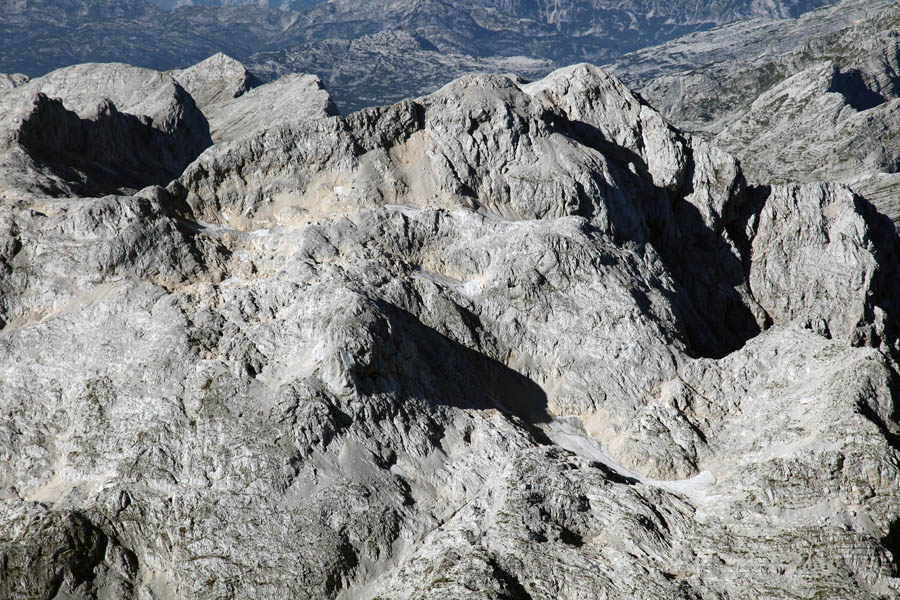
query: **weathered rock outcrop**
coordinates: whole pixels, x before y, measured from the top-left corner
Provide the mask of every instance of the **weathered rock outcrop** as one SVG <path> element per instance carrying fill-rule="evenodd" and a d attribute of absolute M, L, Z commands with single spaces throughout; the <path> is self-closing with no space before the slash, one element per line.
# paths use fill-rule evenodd
<path fill-rule="evenodd" d="M 221 53 L 218 53 L 195 65 L 185 69 L 170 71 L 169 74 L 183 87 L 190 93 L 199 108 L 205 112 L 210 105 L 231 100 L 240 96 L 262 83 L 239 62 Z"/>
<path fill-rule="evenodd" d="M 716 147 L 678 131 L 612 76 L 580 64 L 533 83 L 494 75 L 463 77 L 432 95 L 350 115 L 293 119 L 209 148 L 167 187 L 148 187 L 133 197 L 29 198 L 0 205 L 0 554 L 0 597 L 25 598 L 34 592 L 82 598 L 742 598 L 754 595 L 878 599 L 900 594 L 896 514 L 900 498 L 900 426 L 897 419 L 897 250 L 893 225 L 845 187 L 822 184 L 747 188 L 737 161 Z"/>
<path fill-rule="evenodd" d="M 859 36 L 855 43 L 843 48 L 833 43 L 847 30 L 876 18 L 894 3 L 889 0 L 841 0 L 791 19 L 754 19 L 742 20 L 707 31 L 693 33 L 660 45 L 624 55 L 608 67 L 613 73 L 639 92 L 672 123 L 685 130 L 717 132 L 769 88 L 814 63 L 833 58 L 844 59 L 859 42 L 869 45 L 875 38 Z"/>
<path fill-rule="evenodd" d="M 0 90 L 8 89 L 18 87 L 28 82 L 29 78 L 23 74 L 4 74 L 0 73 Z"/>
<path fill-rule="evenodd" d="M 215 143 L 231 141 L 248 136 L 256 131 L 314 118 L 337 115 L 338 111 L 321 82 L 315 75 L 287 74 L 275 81 L 252 90 L 235 98 L 214 103 L 204 107 L 204 112 L 209 120 L 212 137 Z"/>
<path fill-rule="evenodd" d="M 98 195 L 124 189 L 136 190 L 150 184 L 164 184 L 177 176 L 211 142 L 208 123 L 189 94 L 170 77 L 157 71 L 116 64 L 105 65 L 89 64 L 62 69 L 0 93 L 0 105 L 3 109 L 0 126 L 3 171 L 0 192 L 9 197 L 30 193 L 57 195 L 85 194 Z"/>
<path fill-rule="evenodd" d="M 897 123 L 897 115 L 900 110 L 900 97 L 885 98 L 873 88 L 880 87 L 876 79 L 867 85 L 861 72 L 841 70 L 834 62 L 826 61 L 812 66 L 776 85 L 756 98 L 743 114 L 732 121 L 715 137 L 718 143 L 730 148 L 741 148 L 742 163 L 748 173 L 755 181 L 828 180 L 850 180 L 863 174 L 896 171 L 900 166 L 900 127 Z M 894 43 L 895 56 L 900 57 L 900 47 Z"/>
<path fill-rule="evenodd" d="M 884 337 L 885 309 L 892 314 L 897 309 L 896 284 L 900 275 L 894 267 L 894 261 L 881 253 L 893 253 L 892 227 L 869 204 L 848 189 L 825 184 L 776 186 L 768 192 L 763 208 L 748 222 L 751 254 L 748 282 L 756 299 L 775 323 L 798 321 L 828 337 L 833 336 L 860 344 L 877 344 Z"/>

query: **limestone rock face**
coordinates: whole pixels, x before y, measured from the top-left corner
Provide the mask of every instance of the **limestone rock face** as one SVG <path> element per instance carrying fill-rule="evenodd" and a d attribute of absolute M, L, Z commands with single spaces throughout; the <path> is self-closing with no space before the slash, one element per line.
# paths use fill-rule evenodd
<path fill-rule="evenodd" d="M 883 335 L 884 315 L 876 305 L 889 306 L 896 302 L 894 291 L 898 274 L 881 260 L 877 248 L 891 250 L 890 227 L 877 221 L 885 219 L 849 189 L 820 184 L 775 186 L 750 225 L 755 231 L 751 243 L 752 259 L 749 275 L 749 283 L 755 297 L 775 323 L 801 320 L 827 337 L 834 336 L 858 342 Z"/>
<path fill-rule="evenodd" d="M 262 83 L 239 62 L 222 53 L 217 53 L 195 65 L 185 69 L 170 71 L 169 73 L 193 98 L 198 107 L 205 111 L 209 105 L 237 98 Z"/>
<path fill-rule="evenodd" d="M 814 63 L 832 58 L 849 64 L 863 47 L 877 45 L 879 33 L 871 30 L 859 35 L 868 26 L 887 31 L 879 16 L 895 4 L 890 0 L 842 0 L 789 19 L 753 19 L 741 20 L 707 31 L 692 33 L 661 45 L 644 49 L 625 55 L 609 66 L 610 70 L 643 96 L 668 119 L 683 130 L 716 132 L 727 125 L 757 97 L 771 87 Z M 847 32 L 849 44 L 836 44 Z"/>
<path fill-rule="evenodd" d="M 900 491 L 900 424 L 895 413 L 898 376 L 897 244 L 894 226 L 854 192 L 834 184 L 748 186 L 737 160 L 715 146 L 676 129 L 614 77 L 595 67 L 577 64 L 533 83 L 496 75 L 465 76 L 431 95 L 341 117 L 314 110 L 253 129 L 249 119 L 266 115 L 265 86 L 205 108 L 230 141 L 209 147 L 169 185 L 98 197 L 29 193 L 0 202 L 0 507 L 0 597 L 161 598 L 742 598 L 755 596 L 889 599 L 900 594 L 897 534 Z M 235 118 L 215 120 L 225 106 Z"/>
<path fill-rule="evenodd" d="M 26 83 L 29 79 L 26 75 L 18 73 L 14 74 L 0 74 L 0 90 L 8 89 L 18 87 Z"/>
<path fill-rule="evenodd" d="M 170 77 L 160 72 L 123 65 L 86 64 L 59 70 L 0 93 L 0 105 L 5 109 L 0 124 L 0 134 L 3 138 L 4 190 L 11 195 L 33 192 L 55 195 L 66 194 L 100 194 L 122 189 L 138 189 L 152 183 L 166 183 L 181 172 L 210 142 L 208 123 L 189 94 Z"/>
<path fill-rule="evenodd" d="M 298 121 L 303 121 L 313 118 L 337 115 L 338 111 L 318 77 L 310 75 L 294 74 L 287 74 L 275 81 L 254 89 L 235 98 L 212 103 L 204 107 L 204 112 L 209 121 L 212 137 L 215 143 L 225 142 L 248 136 L 256 131 Z"/>
<path fill-rule="evenodd" d="M 192 96 L 171 77 L 162 72 L 118 64 L 85 64 L 57 70 L 20 88 L 20 92 L 39 92 L 53 98 L 62 98 L 66 107 L 84 118 L 93 114 L 100 99 L 108 99 L 121 112 L 145 118 L 150 126 L 173 138 L 166 150 L 171 154 L 173 163 L 169 168 L 177 173 L 209 144 L 206 123 Z"/>
<path fill-rule="evenodd" d="M 734 120 L 716 136 L 718 142 L 728 147 L 743 147 L 743 163 L 750 177 L 757 181 L 778 179 L 782 181 L 836 179 L 848 181 L 865 173 L 893 172 L 900 168 L 900 132 L 896 123 L 900 107 L 900 98 L 886 99 L 865 84 L 859 72 L 843 72 L 835 63 L 828 61 L 813 65 L 768 90 L 755 99 L 744 115 Z M 880 84 L 873 80 L 872 88 Z"/>

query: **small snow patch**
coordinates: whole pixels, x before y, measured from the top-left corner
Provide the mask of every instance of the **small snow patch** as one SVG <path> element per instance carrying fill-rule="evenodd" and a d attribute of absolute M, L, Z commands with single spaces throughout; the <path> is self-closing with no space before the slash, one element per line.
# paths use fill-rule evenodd
<path fill-rule="evenodd" d="M 196 223 L 204 232 L 213 233 L 223 231 L 235 231 L 234 228 L 227 225 L 218 224 L 206 222 L 201 220 L 197 220 Z"/>
<path fill-rule="evenodd" d="M 551 440 L 561 447 L 589 460 L 601 463 L 613 471 L 624 477 L 636 480 L 644 484 L 654 486 L 686 497 L 698 506 L 706 502 L 710 488 L 715 485 L 716 479 L 710 472 L 704 471 L 693 477 L 683 480 L 659 480 L 648 478 L 634 472 L 620 464 L 608 453 L 602 442 L 588 435 L 584 429 L 581 419 L 577 416 L 566 416 L 557 418 L 543 426 L 544 431 Z"/>
<path fill-rule="evenodd" d="M 393 204 L 387 204 L 383 206 L 387 209 L 398 212 L 408 217 L 413 217 L 420 212 L 420 209 L 412 206 Z"/>
<path fill-rule="evenodd" d="M 434 273 L 420 269 L 417 269 L 413 274 L 414 277 L 431 281 L 439 285 L 453 290 L 463 296 L 470 297 L 476 295 L 482 291 L 482 282 L 479 280 L 468 280 L 462 281 L 443 275 Z"/>
<path fill-rule="evenodd" d="M 240 278 L 232 276 L 224 280 L 220 283 L 220 287 L 226 287 L 234 284 L 243 282 L 244 280 Z"/>

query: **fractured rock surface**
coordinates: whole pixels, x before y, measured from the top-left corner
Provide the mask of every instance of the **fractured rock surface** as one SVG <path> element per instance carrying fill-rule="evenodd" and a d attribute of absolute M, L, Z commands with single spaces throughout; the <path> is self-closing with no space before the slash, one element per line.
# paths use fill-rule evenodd
<path fill-rule="evenodd" d="M 224 102 L 238 97 L 262 83 L 246 69 L 241 63 L 222 53 L 217 53 L 205 60 L 186 69 L 174 70 L 169 73 L 192 97 L 201 110 L 205 110 L 209 106 L 218 102 Z"/>
<path fill-rule="evenodd" d="M 190 95 L 173 78 L 157 71 L 118 64 L 85 64 L 62 69 L 7 90 L 0 90 L 0 104 L 4 110 L 0 122 L 2 172 L 0 186 L 7 194 L 35 193 L 55 195 L 108 193 L 121 189 L 138 189 L 152 183 L 164 183 L 180 173 L 211 142 L 208 123 Z"/>
<path fill-rule="evenodd" d="M 139 598 L 734 598 L 757 597 L 891 598 L 900 594 L 897 533 L 900 492 L 900 425 L 896 414 L 900 261 L 892 222 L 846 186 L 823 183 L 747 186 L 740 164 L 722 149 L 674 128 L 618 80 L 593 66 L 575 65 L 532 83 L 497 75 L 466 76 L 430 95 L 341 117 L 332 114 L 318 85 L 304 113 L 250 128 L 251 117 L 267 115 L 265 86 L 205 106 L 214 135 L 230 141 L 207 148 L 169 185 L 101 197 L 0 193 L 0 597 Z"/>
<path fill-rule="evenodd" d="M 0 73 L 0 90 L 18 87 L 26 83 L 30 79 L 22 73 L 8 74 L 4 74 Z"/>
<path fill-rule="evenodd" d="M 225 142 L 248 136 L 257 130 L 271 128 L 295 121 L 302 121 L 312 118 L 337 115 L 338 111 L 318 77 L 310 75 L 288 74 L 273 82 L 261 86 L 233 99 L 214 103 L 203 109 L 209 121 L 212 138 L 215 143 Z"/>

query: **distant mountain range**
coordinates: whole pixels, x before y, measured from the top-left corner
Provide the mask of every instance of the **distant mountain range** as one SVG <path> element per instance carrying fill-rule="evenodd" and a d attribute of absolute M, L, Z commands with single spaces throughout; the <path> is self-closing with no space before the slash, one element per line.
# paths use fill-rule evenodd
<path fill-rule="evenodd" d="M 256 6 L 297 11 L 306 9 L 319 3 L 322 0 L 151 0 L 151 3 L 168 10 L 188 6 Z"/>
<path fill-rule="evenodd" d="M 344 111 L 429 90 L 463 72 L 515 70 L 529 76 L 544 75 L 554 67 L 577 62 L 606 63 L 627 52 L 747 17 L 788 18 L 827 4 L 831 0 L 717 0 L 674 3 L 657 0 L 460 0 L 392 0 L 380 2 L 338 0 L 322 3 L 309 0 L 159 0 L 152 4 L 144 0 L 0 0 L 0 72 L 20 72 L 34 77 L 66 65 L 87 62 L 123 62 L 160 69 L 182 68 L 222 51 L 271 77 L 298 69 L 312 70 L 330 86 L 337 83 L 336 95 Z M 363 81 L 363 89 L 342 88 L 346 83 L 361 84 L 354 72 L 386 82 L 383 91 Z"/>

